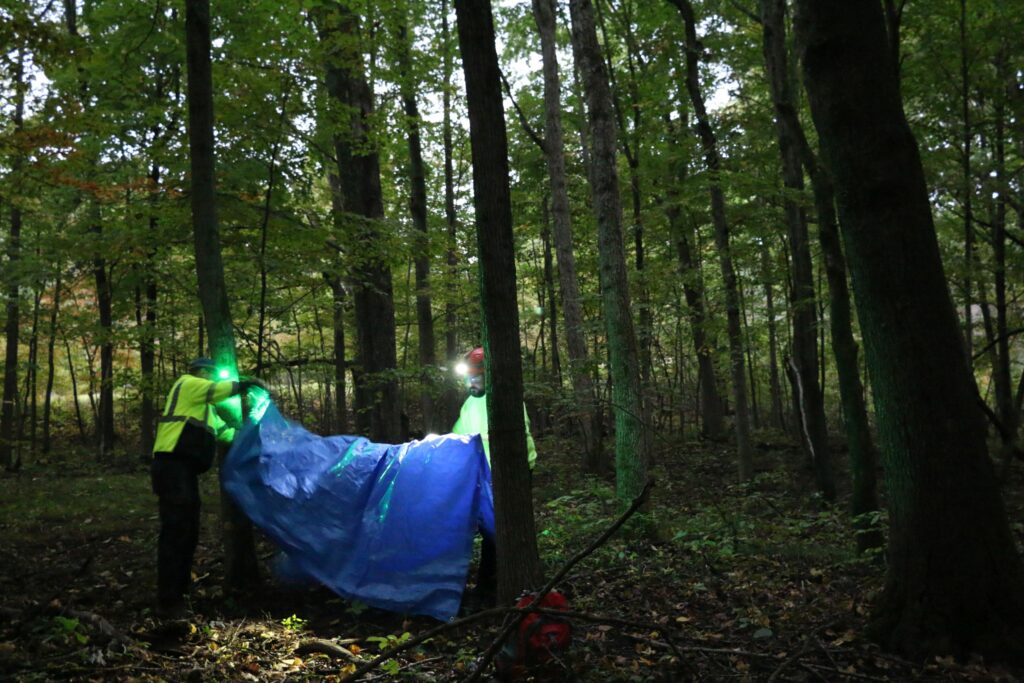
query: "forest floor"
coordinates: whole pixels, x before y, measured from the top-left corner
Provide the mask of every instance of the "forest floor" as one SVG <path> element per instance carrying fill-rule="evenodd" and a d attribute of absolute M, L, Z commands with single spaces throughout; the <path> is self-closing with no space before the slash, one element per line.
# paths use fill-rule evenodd
<path fill-rule="evenodd" d="M 651 515 L 645 525 L 629 524 L 572 570 L 562 585 L 575 614 L 573 647 L 547 679 L 609 682 L 708 680 L 764 681 L 1024 680 L 1024 671 L 950 658 L 911 662 L 882 652 L 862 635 L 885 572 L 880 560 L 857 558 L 844 494 L 837 506 L 826 506 L 815 496 L 800 452 L 781 438 L 762 437 L 757 454 L 758 477 L 747 486 L 734 485 L 734 458 L 726 445 L 693 442 L 659 446 Z M 29 461 L 20 472 L 0 477 L 0 680 L 156 681 L 339 681 L 385 650 L 439 625 L 428 618 L 407 618 L 347 602 L 320 588 L 287 589 L 268 579 L 256 594 L 233 598 L 222 593 L 216 476 L 204 475 L 203 531 L 194 569 L 193 615 L 188 622 L 162 623 L 152 616 L 157 518 L 145 465 L 99 466 L 82 453 Z M 579 477 L 572 443 L 544 438 L 533 483 L 541 554 L 549 575 L 600 535 L 620 513 L 609 481 Z M 362 680 L 467 680 L 495 636 L 500 618 L 454 627 L 385 661 Z M 1008 505 L 1016 539 L 1024 541 L 1024 469 L 1018 466 L 1008 487 Z M 274 554 L 260 541 L 263 558 Z"/>

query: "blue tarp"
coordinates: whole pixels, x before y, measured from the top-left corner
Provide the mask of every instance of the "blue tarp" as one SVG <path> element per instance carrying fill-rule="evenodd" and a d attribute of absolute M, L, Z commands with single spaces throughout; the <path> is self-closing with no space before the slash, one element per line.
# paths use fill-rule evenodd
<path fill-rule="evenodd" d="M 271 403 L 259 423 L 247 422 L 235 439 L 221 472 L 224 486 L 243 510 L 286 554 L 291 569 L 314 578 L 344 597 L 395 612 L 427 615 L 445 622 L 458 612 L 477 528 L 493 536 L 494 518 L 489 469 L 478 436 L 438 435 L 399 445 L 378 444 L 356 436 L 321 437 L 287 421 Z"/>

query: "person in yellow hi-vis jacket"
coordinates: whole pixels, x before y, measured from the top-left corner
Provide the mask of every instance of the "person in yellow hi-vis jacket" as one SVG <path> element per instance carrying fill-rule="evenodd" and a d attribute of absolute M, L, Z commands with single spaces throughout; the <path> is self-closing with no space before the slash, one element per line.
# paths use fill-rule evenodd
<path fill-rule="evenodd" d="M 486 459 L 490 465 L 489 429 L 486 402 L 484 348 L 476 347 L 465 355 L 464 367 L 459 370 L 465 377 L 468 395 L 462 407 L 460 414 L 451 431 L 455 434 L 480 434 Z M 486 608 L 494 605 L 496 594 L 496 546 L 494 540 L 482 537 L 480 563 L 478 569 L 476 590 L 467 604 L 472 604 L 472 608 Z M 530 421 L 524 404 L 523 409 L 526 434 L 528 463 L 531 473 L 535 465 L 537 454 L 534 440 L 530 432 Z"/>
<path fill-rule="evenodd" d="M 157 559 L 157 615 L 166 618 L 184 618 L 187 614 L 185 597 L 191 582 L 191 567 L 199 536 L 200 502 L 198 475 L 210 469 L 216 453 L 216 440 L 230 443 L 234 430 L 215 409 L 217 404 L 254 386 L 264 386 L 256 379 L 213 381 L 216 365 L 210 358 L 197 358 L 190 363 L 189 372 L 178 379 L 169 392 L 163 413 L 159 419 L 151 470 L 153 491 L 158 496 L 160 525 Z"/>

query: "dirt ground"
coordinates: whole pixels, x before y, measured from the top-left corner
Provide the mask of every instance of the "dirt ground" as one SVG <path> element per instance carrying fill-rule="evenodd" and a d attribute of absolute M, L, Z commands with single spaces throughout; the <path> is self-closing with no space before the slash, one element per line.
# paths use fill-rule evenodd
<path fill-rule="evenodd" d="M 831 508 L 810 494 L 810 477 L 797 450 L 780 438 L 758 448 L 758 479 L 746 486 L 733 485 L 733 457 L 726 446 L 700 443 L 663 444 L 656 460 L 652 513 L 642 521 L 635 520 L 570 572 L 561 586 L 573 611 L 573 646 L 559 658 L 526 678 L 565 681 L 751 681 L 1024 680 L 1024 672 L 976 659 L 960 662 L 948 657 L 913 663 L 883 652 L 862 635 L 885 570 L 882 560 L 855 557 L 846 500 Z M 323 588 L 278 586 L 265 566 L 263 586 L 247 595 L 226 595 L 222 589 L 216 473 L 203 476 L 204 514 L 189 621 L 167 623 L 153 617 L 156 507 L 144 465 L 126 457 L 114 465 L 98 465 L 86 454 L 68 451 L 58 457 L 27 459 L 23 470 L 0 477 L 0 679 L 24 681 L 341 681 L 388 649 L 400 647 L 440 624 L 430 619 L 386 613 L 340 599 Z M 571 444 L 547 438 L 537 445 L 542 456 L 535 474 L 535 507 L 541 554 L 549 575 L 601 534 L 619 514 L 611 482 L 578 476 Z M 463 625 L 453 624 L 425 642 L 385 658 L 363 680 L 468 681 L 501 625 L 501 615 Z M 1017 466 L 1006 492 L 1017 542 L 1023 538 L 1024 467 Z M 267 563 L 275 550 L 260 538 L 260 558 Z M 487 667 L 480 680 L 491 680 L 493 668 Z"/>

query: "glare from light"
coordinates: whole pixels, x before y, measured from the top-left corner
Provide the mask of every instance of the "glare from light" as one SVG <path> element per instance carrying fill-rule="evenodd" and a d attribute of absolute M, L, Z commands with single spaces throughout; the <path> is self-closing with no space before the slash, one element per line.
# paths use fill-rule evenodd
<path fill-rule="evenodd" d="M 464 362 L 459 362 L 455 367 L 455 372 L 457 375 L 464 376 L 468 374 L 469 368 L 468 364 Z"/>

